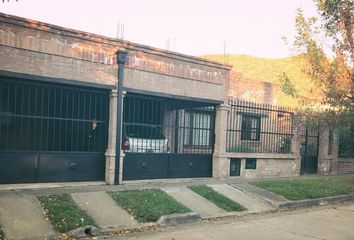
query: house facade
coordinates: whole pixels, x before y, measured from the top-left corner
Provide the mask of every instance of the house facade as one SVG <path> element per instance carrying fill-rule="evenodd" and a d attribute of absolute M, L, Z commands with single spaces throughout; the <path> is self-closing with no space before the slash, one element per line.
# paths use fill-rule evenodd
<path fill-rule="evenodd" d="M 299 175 L 304 164 L 301 155 L 301 140 L 295 126 L 292 111 L 284 108 L 239 101 L 228 97 L 231 66 L 221 64 L 203 59 L 138 44 L 65 28 L 1 13 L 0 22 L 0 184 L 15 183 L 90 181 L 104 181 L 108 184 L 121 183 L 128 180 L 205 177 L 267 177 Z M 325 145 L 317 144 L 326 138 L 318 134 L 316 153 L 316 172 L 331 173 L 331 167 L 338 157 L 322 153 L 319 149 Z M 124 53 L 124 61 L 120 63 L 117 53 Z M 119 92 L 118 84 L 121 84 L 123 92 Z M 310 134 L 306 133 L 307 141 Z"/>

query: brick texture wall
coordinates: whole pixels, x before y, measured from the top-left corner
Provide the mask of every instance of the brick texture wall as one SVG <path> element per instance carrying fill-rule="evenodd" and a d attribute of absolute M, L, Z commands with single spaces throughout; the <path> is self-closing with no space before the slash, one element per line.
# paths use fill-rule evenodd
<path fill-rule="evenodd" d="M 236 72 L 232 72 L 229 82 L 229 88 L 228 95 L 231 97 L 236 97 L 240 99 L 253 102 L 270 104 L 275 105 L 279 104 L 279 97 L 276 95 L 281 91 L 278 85 L 273 84 L 258 80 L 250 79 L 245 78 L 242 74 Z"/>
<path fill-rule="evenodd" d="M 354 158 L 339 158 L 337 162 L 334 163 L 332 167 L 333 172 L 337 174 L 354 174 Z"/>
<path fill-rule="evenodd" d="M 199 58 L 154 48 L 129 42 L 69 29 L 0 13 L 0 70 L 48 77 L 116 86 L 117 82 L 116 50 L 125 49 L 129 51 L 126 67 L 129 71 L 126 87 L 141 90 L 146 90 L 154 92 L 166 92 L 170 94 L 201 98 L 205 98 L 222 101 L 226 99 L 229 76 L 229 71 L 231 67 Z"/>
<path fill-rule="evenodd" d="M 257 161 L 257 165 L 256 169 L 245 169 L 245 165 L 246 159 L 243 159 L 241 165 L 241 176 L 248 178 L 266 178 L 281 177 L 285 177 L 298 176 L 300 172 L 299 163 L 296 159 L 263 159 L 259 158 Z"/>

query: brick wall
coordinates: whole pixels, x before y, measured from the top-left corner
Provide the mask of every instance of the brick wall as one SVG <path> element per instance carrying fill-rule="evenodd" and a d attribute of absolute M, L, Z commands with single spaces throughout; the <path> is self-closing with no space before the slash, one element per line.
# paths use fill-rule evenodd
<path fill-rule="evenodd" d="M 298 176 L 300 172 L 299 163 L 296 159 L 262 159 L 260 157 L 257 161 L 257 165 L 256 169 L 245 169 L 245 165 L 246 159 L 243 159 L 241 165 L 241 176 L 248 178 L 262 178 L 281 177 L 285 177 Z"/>
<path fill-rule="evenodd" d="M 354 174 L 354 158 L 339 158 L 338 161 L 333 164 L 332 169 L 333 167 L 333 172 L 337 174 Z"/>
<path fill-rule="evenodd" d="M 77 33 L 47 24 L 1 14 L 0 19 L 0 62 L 1 70 L 36 75 L 40 76 L 83 81 L 102 84 L 112 85 L 116 85 L 116 67 L 114 64 L 114 55 L 117 47 L 98 38 L 88 37 L 80 33 Z"/>
<path fill-rule="evenodd" d="M 166 92 L 170 94 L 201 98 L 205 98 L 223 101 L 226 97 L 229 78 L 229 71 L 231 67 L 200 58 L 162 50 L 129 42 L 65 28 L 0 13 L 0 70 L 76 81 L 80 81 L 117 86 L 117 77 L 116 50 L 125 49 L 129 51 L 127 65 L 127 79 L 125 87 L 140 90 L 145 90 L 153 92 Z"/>
<path fill-rule="evenodd" d="M 229 88 L 228 95 L 231 97 L 236 97 L 240 99 L 253 102 L 270 104 L 275 105 L 279 104 L 279 100 L 278 93 L 281 91 L 278 85 L 273 84 L 262 81 L 251 79 L 247 79 L 241 74 L 236 72 L 232 72 L 229 82 Z"/>

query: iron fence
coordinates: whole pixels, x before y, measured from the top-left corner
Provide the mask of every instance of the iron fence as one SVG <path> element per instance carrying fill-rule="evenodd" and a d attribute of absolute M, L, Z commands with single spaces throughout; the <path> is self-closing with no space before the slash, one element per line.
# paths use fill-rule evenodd
<path fill-rule="evenodd" d="M 108 94 L 105 90 L 100 90 L 89 88 L 69 86 L 42 82 L 27 81 L 18 79 L 1 77 L 0 82 L 0 151 L 39 151 L 62 152 L 103 152 L 107 145 Z"/>
<path fill-rule="evenodd" d="M 346 158 L 354 158 L 354 126 L 350 127 L 352 128 L 345 130 L 347 131 L 341 131 L 339 134 L 339 146 L 338 151 L 339 157 Z"/>
<path fill-rule="evenodd" d="M 213 150 L 214 132 L 214 124 L 215 110 L 214 106 L 209 103 L 159 97 L 131 93 L 127 93 L 124 99 L 123 128 L 122 140 L 123 148 L 126 152 L 145 153 L 182 153 L 205 154 L 211 154 Z"/>
<path fill-rule="evenodd" d="M 292 130 L 293 120 L 293 111 L 288 108 L 249 102 L 236 99 L 229 99 L 230 110 L 228 115 L 227 130 L 227 137 L 226 152 L 243 152 L 266 153 L 290 153 L 291 151 Z"/>

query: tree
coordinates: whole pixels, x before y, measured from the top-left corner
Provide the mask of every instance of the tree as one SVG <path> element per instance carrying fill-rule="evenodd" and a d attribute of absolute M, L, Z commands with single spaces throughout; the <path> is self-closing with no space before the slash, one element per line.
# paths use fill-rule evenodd
<path fill-rule="evenodd" d="M 318 19 L 314 17 L 305 18 L 301 9 L 298 9 L 295 21 L 296 23 L 296 35 L 293 46 L 297 54 L 304 58 L 306 63 L 303 69 L 316 87 L 315 91 L 308 92 L 307 94 L 299 94 L 296 90 L 296 85 L 287 76 L 285 72 L 280 78 L 280 83 L 284 92 L 293 97 L 298 99 L 301 106 L 301 112 L 309 119 L 315 118 L 337 130 L 341 141 L 340 148 L 341 152 L 347 156 L 354 156 L 354 73 L 353 69 L 354 61 L 354 45 L 353 41 L 354 21 L 354 2 L 351 0 L 313 0 L 316 4 L 319 17 Z M 329 49 L 332 54 L 327 55 Z"/>
<path fill-rule="evenodd" d="M 291 95 L 299 99 L 302 111 L 308 115 L 314 115 L 322 121 L 339 128 L 344 128 L 353 127 L 354 111 L 354 93 L 353 89 L 354 81 L 353 65 L 354 57 L 353 33 L 354 27 L 354 4 L 352 0 L 314 0 L 318 9 L 319 18 L 314 17 L 306 18 L 303 14 L 302 10 L 298 9 L 295 21 L 296 23 L 296 35 L 293 44 L 296 54 L 302 56 L 305 60 L 306 64 L 303 70 L 307 73 L 314 85 L 316 86 L 315 91 L 300 95 L 296 91 L 293 81 L 287 77 L 285 72 L 280 78 L 280 82 L 283 90 L 289 93 L 289 89 L 293 91 Z M 330 57 L 328 54 L 328 50 L 332 53 Z"/>

